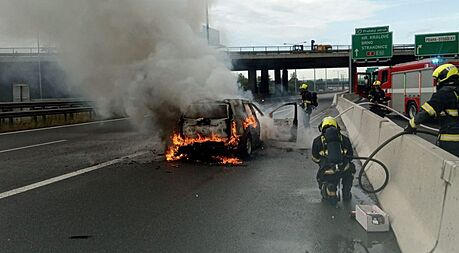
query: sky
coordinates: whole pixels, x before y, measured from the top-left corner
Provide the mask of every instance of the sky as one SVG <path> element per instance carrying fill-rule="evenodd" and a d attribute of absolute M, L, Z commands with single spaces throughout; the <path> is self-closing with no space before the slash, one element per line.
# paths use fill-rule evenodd
<path fill-rule="evenodd" d="M 384 1 L 366 0 L 252 0 L 216 0 L 210 10 L 210 24 L 221 31 L 222 37 L 222 43 L 228 46 L 281 45 L 285 43 L 296 43 L 313 39 L 319 44 L 346 45 L 351 44 L 351 36 L 357 27 L 390 26 L 390 30 L 394 32 L 394 44 L 409 44 L 414 43 L 414 34 L 459 31 L 459 8 L 449 8 L 444 5 L 432 0 L 388 0 Z"/>
<path fill-rule="evenodd" d="M 414 43 L 414 34 L 425 33 L 459 31 L 459 7 L 450 8 L 433 0 L 293 0 L 210 0 L 211 4 L 209 12 L 210 16 L 210 25 L 220 31 L 222 44 L 229 46 L 281 45 L 285 43 L 293 44 L 314 39 L 318 44 L 347 45 L 351 43 L 351 36 L 357 27 L 389 26 L 394 35 L 394 44 Z M 36 46 L 36 38 L 19 42 L 3 33 L 0 37 L 0 47 L 21 46 Z M 46 38 L 42 36 L 41 39 L 45 45 L 53 38 Z"/>

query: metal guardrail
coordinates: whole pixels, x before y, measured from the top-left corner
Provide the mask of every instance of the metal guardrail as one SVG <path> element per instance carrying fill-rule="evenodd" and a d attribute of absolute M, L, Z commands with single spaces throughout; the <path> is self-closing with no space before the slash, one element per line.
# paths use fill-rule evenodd
<path fill-rule="evenodd" d="M 394 51 L 412 51 L 414 54 L 415 46 L 414 44 L 395 44 L 393 47 Z"/>
<path fill-rule="evenodd" d="M 93 103 L 89 102 L 91 101 L 80 100 L 77 100 L 73 101 L 56 101 L 34 102 L 24 102 L 0 103 L 0 112 L 3 111 L 8 111 L 16 109 L 31 109 L 31 110 L 56 108 L 79 107 L 87 106 Z"/>
<path fill-rule="evenodd" d="M 70 108 L 50 109 L 38 110 L 16 111 L 4 112 L 0 112 L 0 119 L 11 118 L 36 117 L 41 116 L 55 115 L 62 114 L 66 115 L 69 114 L 85 112 L 93 113 L 94 108 L 90 107 L 79 107 L 77 108 Z"/>
<path fill-rule="evenodd" d="M 312 50 L 311 46 L 303 45 L 303 49 L 299 50 L 293 45 L 286 46 L 254 46 L 232 47 L 227 47 L 219 49 L 220 50 L 228 53 L 251 54 L 258 54 L 262 53 L 267 54 L 281 54 L 304 53 L 343 53 L 348 52 L 352 49 L 352 45 L 331 45 L 330 44 L 331 48 L 321 50 L 316 48 L 317 49 Z M 41 54 L 45 55 L 50 54 L 57 54 L 58 52 L 56 47 L 13 47 L 9 48 L 0 48 L 0 55 L 16 56 L 23 55 L 36 55 Z M 413 51 L 414 54 L 415 44 L 397 44 L 393 47 L 395 51 Z M 329 46 L 327 45 L 315 45 L 318 46 Z"/>
<path fill-rule="evenodd" d="M 57 101 L 35 102 L 22 102 L 4 103 L 0 103 L 0 119 L 9 118 L 13 118 L 30 117 L 51 115 L 64 114 L 68 114 L 84 112 L 94 112 L 94 107 L 92 106 L 92 102 L 80 100 L 81 101 Z"/>
<path fill-rule="evenodd" d="M 41 54 L 45 55 L 52 54 L 57 54 L 58 51 L 56 47 L 9 47 L 5 48 L 0 48 L 0 55 L 36 55 Z"/>
<path fill-rule="evenodd" d="M 324 50 L 319 50 L 317 49 L 311 50 L 311 46 L 303 46 L 303 50 L 299 50 L 293 46 L 263 46 L 241 47 L 231 47 L 223 48 L 223 50 L 229 53 L 259 53 L 263 52 L 268 53 L 293 53 L 312 52 L 316 52 L 320 53 L 325 52 L 348 52 L 352 49 L 350 45 L 332 45 L 330 49 Z"/>
<path fill-rule="evenodd" d="M 317 49 L 311 50 L 311 46 L 303 46 L 303 50 L 297 50 L 297 48 L 293 46 L 263 46 L 241 47 L 228 47 L 220 49 L 228 53 L 251 54 L 290 54 L 313 53 L 349 53 L 352 49 L 352 45 L 330 45 L 331 47 L 327 49 L 319 50 Z M 397 44 L 393 46 L 394 51 L 411 51 L 414 53 L 415 44 Z"/>

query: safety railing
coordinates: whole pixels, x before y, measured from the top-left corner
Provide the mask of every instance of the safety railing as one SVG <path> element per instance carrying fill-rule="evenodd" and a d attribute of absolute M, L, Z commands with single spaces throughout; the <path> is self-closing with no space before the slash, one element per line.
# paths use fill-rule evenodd
<path fill-rule="evenodd" d="M 230 53 L 249 54 L 281 54 L 304 53 L 334 53 L 349 52 L 353 46 L 350 45 L 315 45 L 314 50 L 308 45 L 295 45 L 273 46 L 253 46 L 229 47 L 221 48 L 220 50 Z M 27 55 L 50 54 L 57 54 L 58 52 L 56 47 L 11 47 L 7 48 L 0 48 L 0 55 Z M 394 44 L 394 51 L 414 51 L 414 44 Z"/>
<path fill-rule="evenodd" d="M 94 109 L 91 107 L 79 107 L 77 108 L 70 108 L 48 109 L 39 110 L 21 111 L 0 112 L 0 119 L 11 118 L 36 117 L 40 116 L 57 115 L 61 114 L 65 115 L 86 112 L 93 113 Z"/>
<path fill-rule="evenodd" d="M 266 55 L 275 54 L 280 54 L 313 53 L 347 53 L 351 51 L 352 47 L 351 45 L 315 45 L 314 49 L 311 48 L 311 46 L 301 45 L 291 45 L 287 46 L 257 46 L 235 47 L 228 47 L 220 49 L 231 54 L 253 54 L 258 55 L 262 54 Z M 402 51 L 410 51 L 414 53 L 414 44 L 395 44 L 393 47 L 395 52 Z"/>
<path fill-rule="evenodd" d="M 395 44 L 393 47 L 394 51 L 410 51 L 414 53 L 415 47 L 415 45 L 413 44 Z"/>
<path fill-rule="evenodd" d="M 34 102 L 20 102 L 4 103 L 0 103 L 0 118 L 15 118 L 28 117 L 41 116 L 63 114 L 68 114 L 84 112 L 93 112 L 94 110 L 93 103 L 89 101 L 79 100 L 72 101 L 56 101 Z"/>
<path fill-rule="evenodd" d="M 3 47 L 5 48 L 0 48 L 0 55 L 32 55 L 45 54 L 43 55 L 50 54 L 57 54 L 57 48 L 55 47 Z"/>
<path fill-rule="evenodd" d="M 221 49 L 229 53 L 254 53 L 256 54 L 260 53 L 271 54 L 275 53 L 280 54 L 287 53 L 285 54 L 298 53 L 319 53 L 348 52 L 351 50 L 351 46 L 347 45 L 316 45 L 312 50 L 311 46 L 301 45 L 291 45 L 287 46 L 260 46 L 238 47 L 228 47 Z"/>

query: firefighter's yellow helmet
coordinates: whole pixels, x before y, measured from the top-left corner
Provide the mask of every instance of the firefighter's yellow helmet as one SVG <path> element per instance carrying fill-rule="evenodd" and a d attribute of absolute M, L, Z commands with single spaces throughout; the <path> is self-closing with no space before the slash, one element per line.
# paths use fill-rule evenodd
<path fill-rule="evenodd" d="M 381 81 L 377 80 L 372 84 L 375 86 L 381 86 Z"/>
<path fill-rule="evenodd" d="M 319 130 L 321 131 L 325 128 L 330 126 L 334 126 L 334 127 L 338 128 L 338 125 L 336 119 L 333 117 L 328 116 L 323 119 L 321 125 L 320 123 Z"/>
<path fill-rule="evenodd" d="M 447 80 L 453 76 L 459 76 L 459 72 L 457 67 L 455 65 L 451 64 L 444 64 L 435 69 L 435 70 L 433 73 L 433 77 L 436 79 L 438 83 L 441 83 Z"/>
<path fill-rule="evenodd" d="M 304 89 L 304 90 L 308 89 L 308 84 L 305 83 L 301 85 L 300 88 L 300 89 Z"/>

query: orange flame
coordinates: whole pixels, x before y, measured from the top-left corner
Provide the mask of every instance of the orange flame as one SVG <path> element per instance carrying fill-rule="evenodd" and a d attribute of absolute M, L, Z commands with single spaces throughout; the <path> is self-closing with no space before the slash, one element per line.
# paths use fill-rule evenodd
<path fill-rule="evenodd" d="M 188 137 L 181 137 L 179 133 L 173 133 L 171 137 L 171 143 L 166 151 L 165 156 L 167 161 L 177 161 L 186 158 L 186 154 L 179 154 L 180 147 L 192 145 L 197 143 L 214 142 L 225 143 L 226 146 L 230 147 L 234 147 L 238 145 L 239 141 L 239 137 L 237 134 L 237 124 L 233 121 L 231 125 L 231 134 L 230 138 L 221 137 L 215 134 L 211 134 L 211 136 L 207 137 L 202 136 L 198 134 L 197 137 L 192 138 Z M 225 160 L 219 158 L 223 164 L 229 164 L 230 162 L 223 163 Z M 230 157 L 225 159 L 231 159 Z"/>
<path fill-rule="evenodd" d="M 251 116 L 247 117 L 243 123 L 244 130 L 245 129 L 246 129 L 251 126 L 254 128 L 258 127 L 257 126 L 257 122 L 254 116 L 253 115 L 249 115 Z"/>
<path fill-rule="evenodd" d="M 228 145 L 233 146 L 237 146 L 239 142 L 239 137 L 237 133 L 237 125 L 235 121 L 233 121 L 231 125 L 231 135 L 229 141 L 228 140 Z"/>
<path fill-rule="evenodd" d="M 232 157 L 216 156 L 218 157 L 213 157 L 218 160 L 219 160 L 219 164 L 226 165 L 242 165 L 242 161 L 240 159 Z"/>

